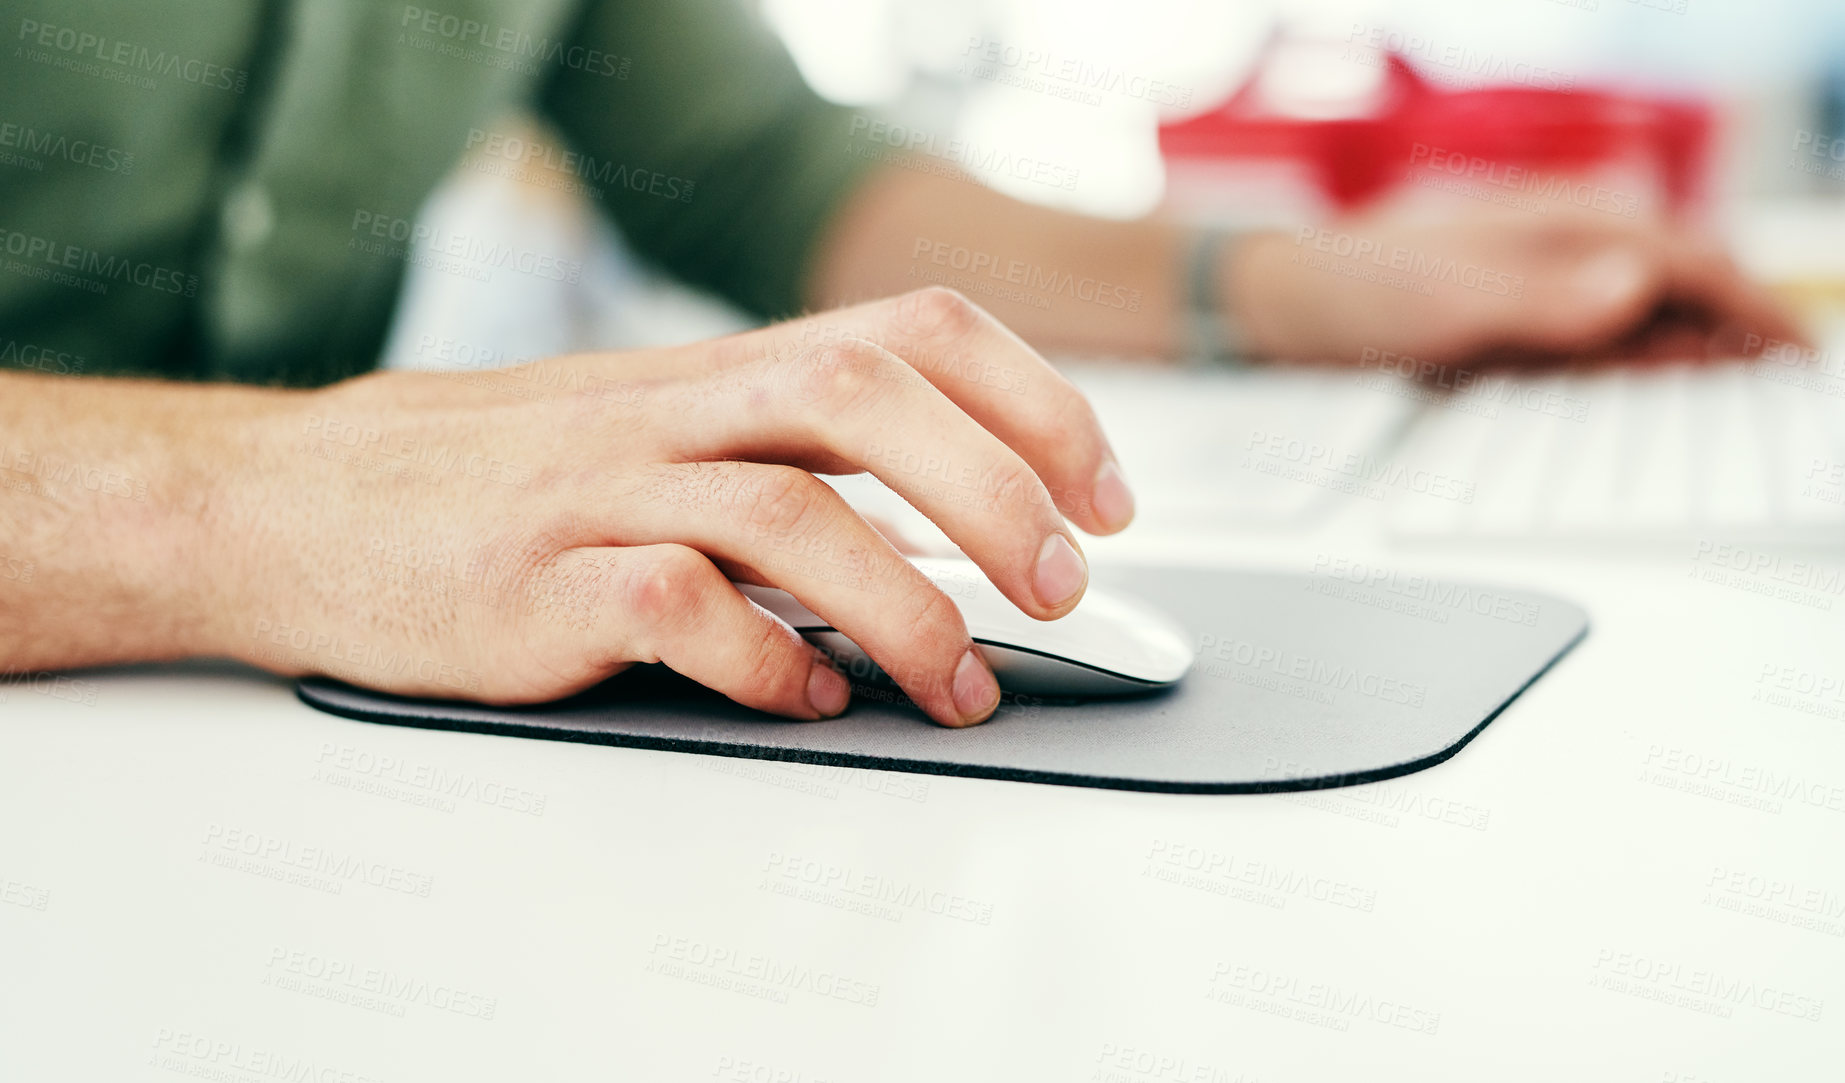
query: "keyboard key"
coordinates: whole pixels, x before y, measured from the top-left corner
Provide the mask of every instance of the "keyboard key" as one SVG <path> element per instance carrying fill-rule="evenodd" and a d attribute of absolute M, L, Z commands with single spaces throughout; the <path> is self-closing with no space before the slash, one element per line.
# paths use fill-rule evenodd
<path fill-rule="evenodd" d="M 1545 502 L 1543 520 L 1546 531 L 1573 534 L 1597 534 L 1624 527 L 1628 516 L 1622 504 L 1632 478 L 1631 469 L 1610 469 L 1626 456 L 1635 419 L 1627 416 L 1632 380 L 1625 374 L 1605 372 L 1579 378 L 1563 377 L 1555 381 L 1563 395 L 1588 402 L 1588 411 L 1581 421 L 1558 418 L 1545 418 L 1558 432 L 1550 485 L 1537 497 Z"/>
<path fill-rule="evenodd" d="M 1407 457 L 1473 463 L 1478 489 L 1474 504 L 1461 510 L 1430 508 L 1429 502 L 1393 492 L 1386 522 L 1393 534 L 1427 540 L 1473 536 L 1485 538 L 1669 540 L 1716 530 L 1734 536 L 1845 543 L 1845 500 L 1825 476 L 1845 458 L 1845 394 L 1809 381 L 1778 380 L 1739 361 L 1715 365 L 1652 366 L 1531 380 L 1528 395 L 1515 386 L 1496 396 L 1502 411 L 1490 426 L 1455 409 L 1428 409 L 1418 418 L 1404 445 Z M 1586 404 L 1586 409 L 1549 409 L 1556 403 Z"/>
<path fill-rule="evenodd" d="M 1632 374 L 1634 382 L 1626 456 L 1631 479 L 1625 501 L 1626 519 L 1629 528 L 1642 535 L 1657 535 L 1686 530 L 1694 497 L 1691 464 L 1693 437 L 1690 414 L 1691 383 L 1695 376 L 1690 365 L 1671 365 Z"/>
<path fill-rule="evenodd" d="M 1700 499 L 1694 517 L 1700 525 L 1727 530 L 1764 526 L 1771 522 L 1770 467 L 1764 454 L 1767 435 L 1759 426 L 1753 399 L 1757 381 L 1746 375 L 1741 363 L 1730 363 L 1699 373 L 1692 383 L 1691 413 L 1697 436 L 1693 444 L 1693 466 L 1701 483 L 1694 489 Z M 1782 463 L 1776 469 L 1789 470 L 1792 464 Z"/>

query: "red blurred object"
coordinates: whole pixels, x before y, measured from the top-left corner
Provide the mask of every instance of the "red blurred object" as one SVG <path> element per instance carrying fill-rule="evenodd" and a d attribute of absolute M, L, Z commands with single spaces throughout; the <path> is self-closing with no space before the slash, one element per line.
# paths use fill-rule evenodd
<path fill-rule="evenodd" d="M 1448 91 L 1429 84 L 1401 55 L 1387 51 L 1377 110 L 1369 116 L 1316 119 L 1279 115 L 1261 108 L 1258 70 L 1221 109 L 1160 128 L 1160 146 L 1167 159 L 1257 159 L 1298 161 L 1308 166 L 1322 192 L 1342 209 L 1353 209 L 1384 195 L 1435 147 L 1478 168 L 1507 167 L 1572 172 L 1617 159 L 1639 157 L 1656 167 L 1668 205 L 1678 211 L 1702 193 L 1713 120 L 1710 108 L 1702 102 L 1634 97 L 1601 91 L 1555 90 L 1507 86 Z"/>

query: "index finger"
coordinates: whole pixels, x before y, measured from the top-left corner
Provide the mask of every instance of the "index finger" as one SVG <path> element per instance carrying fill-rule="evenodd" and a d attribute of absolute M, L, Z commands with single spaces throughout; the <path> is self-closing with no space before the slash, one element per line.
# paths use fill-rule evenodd
<path fill-rule="evenodd" d="M 1786 307 L 1763 286 L 1746 275 L 1720 246 L 1707 240 L 1669 235 L 1662 240 L 1666 298 L 1690 301 L 1705 308 L 1719 327 L 1727 327 L 1742 334 L 1745 352 L 1758 352 L 1764 342 L 1791 342 L 1809 346 L 1806 333 Z"/>
<path fill-rule="evenodd" d="M 1577 235 L 1575 241 L 1584 263 L 1624 259 L 1635 268 L 1636 285 L 1648 310 L 1663 306 L 1683 306 L 1701 313 L 1713 329 L 1730 332 L 1745 351 L 1758 349 L 1763 343 L 1782 342 L 1807 343 L 1804 331 L 1786 307 L 1740 269 L 1718 240 L 1695 231 L 1654 223 L 1629 223 L 1610 237 L 1603 222 L 1597 228 Z"/>
<path fill-rule="evenodd" d="M 714 370 L 831 342 L 871 341 L 905 361 L 980 425 L 1018 453 L 1046 485 L 1058 510 L 1090 534 L 1110 534 L 1125 528 L 1134 517 L 1133 497 L 1115 456 L 1087 399 L 1036 351 L 993 316 L 951 288 L 933 287 L 744 333 L 702 353 L 703 363 Z"/>

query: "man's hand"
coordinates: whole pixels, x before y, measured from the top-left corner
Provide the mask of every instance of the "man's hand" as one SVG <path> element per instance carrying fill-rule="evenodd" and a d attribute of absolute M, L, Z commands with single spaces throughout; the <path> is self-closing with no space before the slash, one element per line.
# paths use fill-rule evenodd
<path fill-rule="evenodd" d="M 545 701 L 581 690 L 637 662 L 660 662 L 749 706 L 803 720 L 835 715 L 847 706 L 848 685 L 819 652 L 732 587 L 730 579 L 785 588 L 864 648 L 936 722 L 961 726 L 986 719 L 1000 695 L 955 606 L 815 474 L 871 472 L 933 519 L 1023 612 L 1048 620 L 1073 609 L 1087 585 L 1087 567 L 1064 516 L 1092 534 L 1120 530 L 1132 516 L 1132 500 L 1089 405 L 1063 378 L 998 322 L 954 292 L 932 289 L 708 343 L 670 349 L 573 356 L 513 370 L 465 374 L 378 373 L 316 392 L 270 396 L 263 410 L 218 421 L 223 445 L 237 450 L 212 490 L 198 545 L 211 600 L 199 652 L 232 655 L 286 674 L 319 672 L 387 691 L 511 703 Z"/>
<path fill-rule="evenodd" d="M 1380 214 L 1252 238 L 1229 255 L 1230 307 L 1253 351 L 1269 357 L 1355 362 L 1368 350 L 1387 350 L 1441 365 L 1502 362 L 1532 363 L 1650 357 L 1697 358 L 1741 355 L 1752 332 L 1765 340 L 1801 340 L 1799 328 L 1773 299 L 1742 276 L 1718 244 L 1674 224 L 1624 220 L 1583 212 L 1543 218 L 1499 215 L 1421 222 Z"/>

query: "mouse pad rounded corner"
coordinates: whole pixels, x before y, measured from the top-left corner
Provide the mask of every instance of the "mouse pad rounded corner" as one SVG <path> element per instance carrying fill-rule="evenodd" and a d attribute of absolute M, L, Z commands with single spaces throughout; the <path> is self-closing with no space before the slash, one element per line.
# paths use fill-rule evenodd
<path fill-rule="evenodd" d="M 1094 581 L 1162 608 L 1186 627 L 1198 652 L 1193 668 L 1178 686 L 1130 698 L 1076 701 L 1007 693 L 990 721 L 964 730 L 935 726 L 894 689 L 855 684 L 853 704 L 842 717 L 819 722 L 790 722 L 752 711 L 659 667 L 637 667 L 570 699 L 537 706 L 494 707 L 460 701 L 408 699 L 313 676 L 298 683 L 299 698 L 322 711 L 368 722 L 704 754 L 1043 783 L 1173 793 L 1234 793 L 1316 789 L 1381 780 L 1428 768 L 1452 756 L 1586 634 L 1589 619 L 1580 607 L 1552 596 L 1497 586 L 1414 579 L 1376 583 L 1313 575 L 1171 567 L 1096 567 Z"/>

